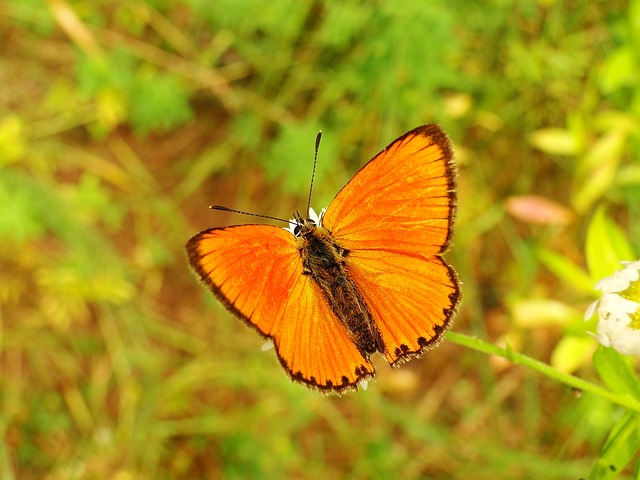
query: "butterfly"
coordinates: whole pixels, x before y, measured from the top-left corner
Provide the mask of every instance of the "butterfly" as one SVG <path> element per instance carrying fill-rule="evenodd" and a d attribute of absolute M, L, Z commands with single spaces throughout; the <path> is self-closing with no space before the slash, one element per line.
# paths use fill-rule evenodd
<path fill-rule="evenodd" d="M 377 352 L 392 366 L 397 366 L 437 345 L 451 324 L 461 298 L 460 286 L 456 272 L 442 257 L 449 246 L 456 209 L 456 170 L 451 144 L 446 134 L 437 125 L 425 125 L 416 128 L 398 138 L 361 168 L 318 216 L 311 208 L 307 219 L 297 213 L 287 229 L 269 225 L 253 224 L 208 229 L 190 238 L 186 247 L 190 265 L 210 290 L 227 309 L 273 342 L 280 363 L 291 379 L 323 392 L 343 393 L 356 388 L 376 375 L 370 356 Z"/>

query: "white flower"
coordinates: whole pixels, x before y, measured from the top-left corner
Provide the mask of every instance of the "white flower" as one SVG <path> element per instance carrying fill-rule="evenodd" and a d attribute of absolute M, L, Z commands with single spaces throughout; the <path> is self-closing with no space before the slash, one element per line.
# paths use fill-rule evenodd
<path fill-rule="evenodd" d="M 621 270 L 616 271 L 612 275 L 597 282 L 594 288 L 606 293 L 617 293 L 626 290 L 632 282 L 638 280 L 639 274 L 639 270 L 632 265 L 639 264 L 640 266 L 640 262 L 626 262 L 627 266 Z"/>
<path fill-rule="evenodd" d="M 308 219 L 314 222 L 318 226 L 322 226 L 322 220 L 326 211 L 326 207 L 322 209 L 319 216 L 311 206 L 309 209 L 309 214 Z M 295 229 L 298 224 L 296 219 L 289 219 L 289 227 L 284 227 L 285 230 L 295 235 Z"/>
<path fill-rule="evenodd" d="M 603 279 L 595 284 L 595 289 L 603 292 L 601 298 L 590 305 L 585 313 L 585 320 L 590 319 L 597 311 L 598 318 L 597 333 L 595 337 L 602 345 L 613 348 L 624 355 L 640 355 L 640 261 L 622 262 L 626 267 Z"/>

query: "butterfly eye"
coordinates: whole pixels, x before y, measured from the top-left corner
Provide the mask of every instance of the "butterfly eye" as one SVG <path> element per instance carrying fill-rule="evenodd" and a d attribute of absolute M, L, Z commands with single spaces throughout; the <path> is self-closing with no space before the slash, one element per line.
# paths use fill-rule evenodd
<path fill-rule="evenodd" d="M 294 235 L 295 237 L 299 237 L 301 233 L 302 227 L 300 224 L 297 224 L 294 228 Z"/>

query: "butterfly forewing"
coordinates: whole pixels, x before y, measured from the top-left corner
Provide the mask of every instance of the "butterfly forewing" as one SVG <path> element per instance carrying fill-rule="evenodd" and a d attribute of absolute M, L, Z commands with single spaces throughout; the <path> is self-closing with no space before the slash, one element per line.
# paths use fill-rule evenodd
<path fill-rule="evenodd" d="M 392 249 L 412 255 L 418 254 L 429 256 L 446 250 L 451 230 L 451 224 L 455 211 L 455 175 L 450 144 L 444 132 L 436 125 L 426 125 L 412 130 L 395 141 L 362 168 L 338 194 L 327 209 L 322 224 L 329 229 L 342 246 L 349 249 L 388 250 Z"/>

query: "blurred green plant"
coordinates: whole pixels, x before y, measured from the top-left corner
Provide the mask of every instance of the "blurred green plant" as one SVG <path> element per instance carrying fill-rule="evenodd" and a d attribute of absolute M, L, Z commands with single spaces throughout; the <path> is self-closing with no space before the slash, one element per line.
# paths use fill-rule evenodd
<path fill-rule="evenodd" d="M 129 122 L 136 133 L 143 135 L 153 131 L 169 130 L 191 120 L 193 113 L 189 104 L 189 95 L 176 75 L 159 72 L 149 64 L 140 65 L 136 58 L 122 52 L 115 51 L 112 58 L 92 58 L 82 55 L 78 62 L 78 89 L 80 93 L 96 101 L 97 113 L 97 124 L 93 129 L 94 134 L 100 136 L 106 134 L 120 123 Z"/>
<path fill-rule="evenodd" d="M 614 348 L 600 346 L 595 352 L 586 345 L 595 343 L 593 339 L 587 336 L 584 322 L 582 328 L 574 324 L 578 321 L 571 308 L 559 302 L 553 306 L 554 314 L 550 318 L 551 322 L 566 324 L 571 321 L 573 325 L 565 328 L 565 337 L 558 342 L 551 356 L 551 365 L 545 364 L 524 355 L 514 352 L 509 345 L 503 349 L 487 342 L 452 332 L 446 337 L 457 343 L 482 352 L 503 357 L 514 363 L 522 365 L 558 381 L 566 384 L 581 392 L 588 392 L 602 397 L 626 409 L 615 424 L 606 441 L 601 455 L 589 474 L 589 479 L 613 479 L 640 453 L 640 380 L 633 366 L 633 361 L 617 352 Z M 579 291 L 583 291 L 586 283 L 594 284 L 598 280 L 620 269 L 620 261 L 633 261 L 637 258 L 621 229 L 605 215 L 601 207 L 594 215 L 588 229 L 585 249 L 589 272 L 581 272 L 579 267 L 549 252 L 543 252 L 541 259 L 560 277 Z M 565 372 L 576 371 L 587 359 L 593 351 L 593 364 L 607 390 Z M 537 300 L 528 305 L 526 315 L 536 320 L 535 326 L 540 326 L 550 309 L 545 307 L 549 302 Z M 635 466 L 635 472 L 640 471 L 640 459 Z M 524 314 L 514 313 L 522 321 Z M 591 282 L 584 281 L 590 275 Z"/>
<path fill-rule="evenodd" d="M 474 1 L 271 1 L 267 7 L 259 1 L 154 0 L 126 2 L 50 0 L 8 0 L 0 6 L 0 50 L 0 270 L 0 478 L 190 478 L 196 476 L 254 477 L 461 478 L 580 478 L 591 468 L 591 478 L 629 477 L 638 435 L 637 373 L 627 359 L 594 343 L 581 316 L 596 281 L 640 249 L 640 81 L 637 75 L 640 2 Z M 450 339 L 467 347 L 462 353 L 449 345 L 397 372 L 383 372 L 366 393 L 341 399 L 323 398 L 287 382 L 274 359 L 259 352 L 259 341 L 232 322 L 189 278 L 181 246 L 196 228 L 227 220 L 207 217 L 207 204 L 215 203 L 288 217 L 290 203 L 299 207 L 306 201 L 315 133 L 324 129 L 313 202 L 319 209 L 378 150 L 411 127 L 439 122 L 452 136 L 460 165 L 458 226 L 451 258 L 464 282 L 465 306 L 455 325 L 487 341 L 451 334 Z M 549 208 L 550 218 L 514 207 Z M 556 381 L 584 391 L 580 400 Z"/>

